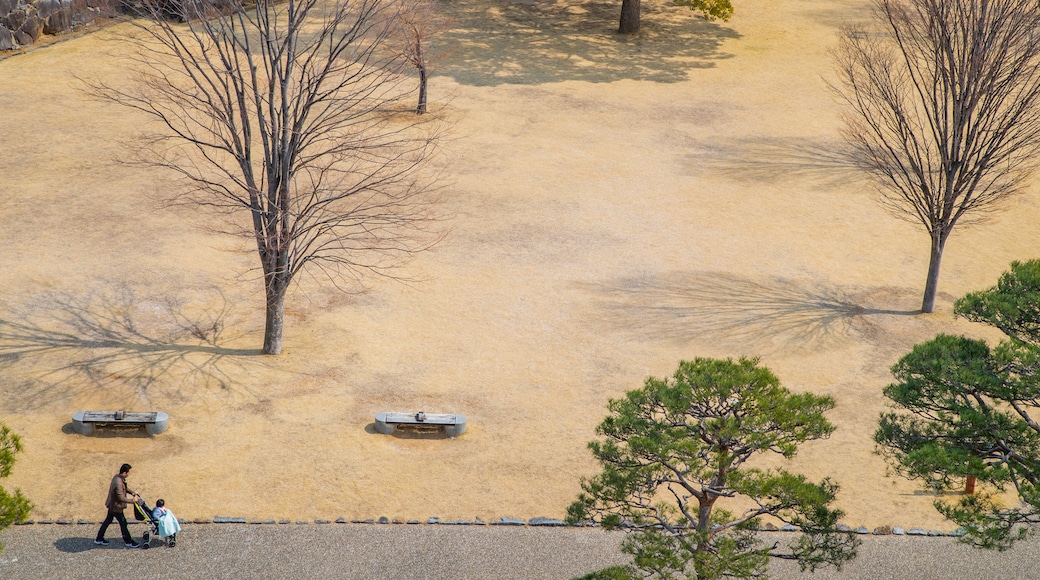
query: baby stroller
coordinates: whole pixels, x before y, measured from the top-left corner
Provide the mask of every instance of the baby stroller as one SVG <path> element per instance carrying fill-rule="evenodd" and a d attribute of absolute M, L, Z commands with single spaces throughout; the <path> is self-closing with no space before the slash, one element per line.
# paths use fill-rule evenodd
<path fill-rule="evenodd" d="M 161 527 L 160 520 L 154 516 L 154 511 L 142 498 L 134 504 L 134 516 L 136 520 L 145 522 L 148 527 L 143 535 L 141 546 L 144 549 L 149 549 L 152 537 L 161 537 L 160 530 Z M 170 536 L 169 546 L 172 547 L 176 545 L 176 530 Z"/>

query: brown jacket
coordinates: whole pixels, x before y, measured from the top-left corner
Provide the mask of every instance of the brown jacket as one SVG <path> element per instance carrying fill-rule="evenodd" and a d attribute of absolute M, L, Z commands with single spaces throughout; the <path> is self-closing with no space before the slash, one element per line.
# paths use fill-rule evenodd
<path fill-rule="evenodd" d="M 109 492 L 104 505 L 111 511 L 116 512 L 122 512 L 128 505 L 133 503 L 133 498 L 129 495 L 133 492 L 127 489 L 125 478 L 120 474 L 116 474 L 111 481 Z"/>

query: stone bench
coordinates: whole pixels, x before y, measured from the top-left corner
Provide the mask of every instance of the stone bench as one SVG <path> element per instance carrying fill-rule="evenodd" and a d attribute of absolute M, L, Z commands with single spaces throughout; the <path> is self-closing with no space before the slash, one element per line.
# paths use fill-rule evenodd
<path fill-rule="evenodd" d="M 388 434 L 394 433 L 398 427 L 403 427 L 421 430 L 438 430 L 443 429 L 448 436 L 455 437 L 465 432 L 466 428 L 466 416 L 458 414 L 436 414 L 420 412 L 416 413 L 384 412 L 376 414 L 375 428 L 379 433 Z"/>
<path fill-rule="evenodd" d="M 168 427 L 168 414 L 163 412 L 94 411 L 81 411 L 73 414 L 73 428 L 77 433 L 88 435 L 95 433 L 95 427 L 100 425 L 118 427 L 137 427 L 144 426 L 149 434 L 154 435 L 164 432 Z"/>

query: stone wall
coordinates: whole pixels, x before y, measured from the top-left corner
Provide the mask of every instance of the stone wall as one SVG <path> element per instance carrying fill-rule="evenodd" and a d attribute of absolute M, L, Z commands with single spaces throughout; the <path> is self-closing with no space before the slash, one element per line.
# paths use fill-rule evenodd
<path fill-rule="evenodd" d="M 0 51 L 16 50 L 30 46 L 40 40 L 41 35 L 60 35 L 78 27 L 89 25 L 96 19 L 114 16 L 119 12 L 119 0 L 0 0 Z"/>

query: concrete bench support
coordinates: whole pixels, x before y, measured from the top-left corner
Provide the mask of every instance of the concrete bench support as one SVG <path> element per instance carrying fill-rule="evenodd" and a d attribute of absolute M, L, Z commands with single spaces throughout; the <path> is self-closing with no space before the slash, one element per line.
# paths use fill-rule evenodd
<path fill-rule="evenodd" d="M 78 433 L 89 436 L 95 432 L 96 426 L 101 425 L 124 427 L 144 426 L 147 432 L 153 436 L 165 432 L 168 427 L 168 414 L 164 412 L 137 412 L 115 411 L 80 411 L 72 415 L 73 429 Z"/>

